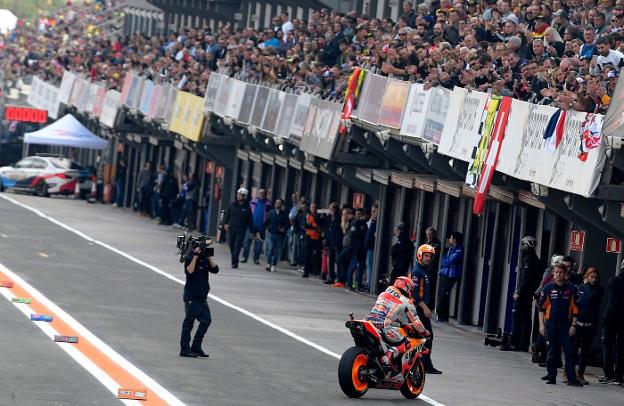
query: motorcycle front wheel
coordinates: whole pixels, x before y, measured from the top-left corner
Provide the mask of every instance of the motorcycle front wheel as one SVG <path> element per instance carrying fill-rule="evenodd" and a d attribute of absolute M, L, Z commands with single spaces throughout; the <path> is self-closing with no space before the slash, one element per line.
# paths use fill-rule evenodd
<path fill-rule="evenodd" d="M 339 362 L 338 375 L 340 386 L 345 395 L 352 398 L 358 398 L 362 396 L 367 392 L 369 385 L 362 375 L 362 371 L 366 366 L 368 362 L 368 357 L 362 348 L 354 346 L 346 350 L 343 354 Z"/>
<path fill-rule="evenodd" d="M 400 390 L 403 396 L 408 399 L 414 399 L 418 397 L 422 392 L 424 388 L 425 382 L 425 371 L 422 359 L 418 359 L 411 369 L 406 375 L 404 383 Z"/>

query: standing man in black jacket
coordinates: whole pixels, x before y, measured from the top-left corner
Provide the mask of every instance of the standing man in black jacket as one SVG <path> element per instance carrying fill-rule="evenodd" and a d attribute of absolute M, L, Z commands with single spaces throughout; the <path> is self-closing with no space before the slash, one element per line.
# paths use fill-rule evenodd
<path fill-rule="evenodd" d="M 512 327 L 511 338 L 509 344 L 501 347 L 501 351 L 528 351 L 531 339 L 531 324 L 532 304 L 533 294 L 538 287 L 540 283 L 542 275 L 540 260 L 535 251 L 536 243 L 536 239 L 531 236 L 525 236 L 521 241 L 520 249 L 522 257 L 517 277 L 517 283 L 515 292 L 513 295 L 514 301 L 512 317 Z"/>
<path fill-rule="evenodd" d="M 274 209 L 269 212 L 266 223 L 266 227 L 268 232 L 267 251 L 267 265 L 265 269 L 271 272 L 275 272 L 275 266 L 280 258 L 287 232 L 290 226 L 290 222 L 288 217 L 288 213 L 284 210 L 284 203 L 283 199 L 279 198 L 275 200 Z"/>
<path fill-rule="evenodd" d="M 605 315 L 603 322 L 603 334 L 602 339 L 604 370 L 605 376 L 598 381 L 601 383 L 624 383 L 624 286 L 624 261 L 622 261 L 618 274 L 610 281 L 608 288 L 608 300 Z"/>
<path fill-rule="evenodd" d="M 337 257 L 342 248 L 342 243 L 343 235 L 341 225 L 340 209 L 338 203 L 332 202 L 329 207 L 329 214 L 326 222 L 325 239 L 325 245 L 328 251 L 328 275 L 327 280 L 322 283 L 333 285 L 336 280 L 336 273 Z"/>
<path fill-rule="evenodd" d="M 203 338 L 211 322 L 211 316 L 209 307 L 207 303 L 207 297 L 210 289 L 209 280 L 209 273 L 218 273 L 219 269 L 214 257 L 214 248 L 206 247 L 212 243 L 207 239 L 203 248 L 197 247 L 189 252 L 185 257 L 185 270 L 186 280 L 183 299 L 185 304 L 185 318 L 182 325 L 181 338 L 180 344 L 181 348 L 180 357 L 209 357 L 203 350 L 201 346 Z M 195 320 L 199 320 L 199 325 L 197 329 L 191 346 L 190 344 L 191 334 Z"/>
<path fill-rule="evenodd" d="M 395 235 L 397 239 L 391 250 L 391 255 L 392 269 L 389 282 L 389 286 L 393 284 L 396 278 L 400 276 L 406 276 L 410 268 L 414 253 L 414 246 L 409 236 L 409 227 L 407 223 L 401 222 L 395 227 Z"/>
<path fill-rule="evenodd" d="M 225 214 L 223 222 L 226 231 L 228 235 L 228 241 L 231 253 L 231 263 L 233 270 L 238 267 L 240 253 L 245 235 L 250 225 L 252 217 L 250 207 L 247 201 L 248 194 L 248 190 L 244 188 L 240 188 L 237 192 L 236 201 L 230 204 Z"/>

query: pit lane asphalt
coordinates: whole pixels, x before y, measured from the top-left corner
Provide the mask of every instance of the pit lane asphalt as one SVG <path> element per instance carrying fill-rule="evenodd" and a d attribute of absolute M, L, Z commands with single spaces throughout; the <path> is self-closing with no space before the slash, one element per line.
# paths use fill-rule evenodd
<path fill-rule="evenodd" d="M 105 342 L 188 405 L 340 405 L 349 402 L 340 391 L 336 378 L 337 360 L 217 302 L 210 300 L 213 319 L 203 347 L 212 356 L 208 359 L 182 359 L 177 356 L 180 325 L 183 315 L 181 296 L 182 286 L 94 243 L 88 241 L 4 199 L 0 199 L 0 235 L 0 262 L 21 276 L 69 313 Z M 446 326 L 435 326 L 434 362 L 446 373 L 440 376 L 428 376 L 425 394 L 438 401 L 450 405 L 523 404 L 594 405 L 621 404 L 624 389 L 594 384 L 579 390 L 565 386 L 545 387 L 538 379 L 545 371 L 527 362 L 527 354 L 506 354 L 482 345 L 481 337 Z M 349 311 L 363 317 L 374 298 L 325 287 L 315 280 L 302 280 L 297 272 L 281 270 L 274 274 L 265 272 L 261 267 L 247 264 L 236 270 L 229 269 L 227 248 L 217 246 L 222 273 L 211 276 L 211 293 L 267 319 L 339 354 L 353 343 L 343 323 Z M 10 320 L 17 326 L 0 330 L 3 351 L 13 353 L 0 372 L 0 382 L 13 377 L 11 392 L 20 397 L 25 405 L 70 404 L 119 404 L 95 379 L 57 348 L 20 313 Z M 6 194 L 11 198 L 33 207 L 66 224 L 182 279 L 184 275 L 174 254 L 177 231 L 162 227 L 129 211 L 62 198 L 41 199 L 23 195 Z M 405 401 L 398 392 L 372 390 L 361 400 L 368 404 L 386 404 Z M 60 397 L 69 382 L 76 383 L 75 397 Z M 14 368 L 21 361 L 42 373 L 36 375 Z M 68 374 L 51 372 L 56 364 Z M 49 375 L 40 365 L 51 365 Z M 48 393 L 45 388 L 57 388 L 57 392 Z M 410 404 L 426 404 L 420 400 Z"/>

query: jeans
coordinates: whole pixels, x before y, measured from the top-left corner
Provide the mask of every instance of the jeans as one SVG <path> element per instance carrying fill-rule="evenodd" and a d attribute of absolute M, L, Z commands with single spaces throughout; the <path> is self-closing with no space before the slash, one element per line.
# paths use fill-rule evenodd
<path fill-rule="evenodd" d="M 124 202 L 124 180 L 122 179 L 117 179 L 115 183 L 115 203 L 119 206 L 123 206 Z"/>
<path fill-rule="evenodd" d="M 593 340 L 597 331 L 597 325 L 593 324 L 595 325 L 589 326 L 577 326 L 576 330 L 575 339 L 576 349 L 580 351 L 578 366 L 578 374 L 583 377 L 585 370 L 590 353 Z"/>
<path fill-rule="evenodd" d="M 624 326 L 608 322 L 603 325 L 602 347 L 603 347 L 604 372 L 606 377 L 622 379 L 624 374 Z"/>
<path fill-rule="evenodd" d="M 437 310 L 438 320 L 444 322 L 448 321 L 449 315 L 450 298 L 450 294 L 457 279 L 453 278 L 443 275 L 439 275 L 440 291 L 440 296 L 436 312 Z"/>
<path fill-rule="evenodd" d="M 151 205 L 151 217 L 154 218 L 159 217 L 160 213 L 160 193 L 155 191 L 152 193 L 151 200 L 152 200 Z"/>
<path fill-rule="evenodd" d="M 372 282 L 374 266 L 374 250 L 367 250 L 366 263 L 367 274 L 366 283 L 366 288 L 370 290 L 371 288 L 372 290 Z"/>
<path fill-rule="evenodd" d="M 285 238 L 285 234 L 273 233 L 268 232 L 267 249 L 267 264 L 270 266 L 274 266 L 279 262 Z"/>
<path fill-rule="evenodd" d="M 185 301 L 185 317 L 182 326 L 180 345 L 182 352 L 187 352 L 190 350 L 201 350 L 201 346 L 203 338 L 211 323 L 211 314 L 206 300 L 200 301 L 190 300 L 192 301 Z M 199 324 L 194 337 L 192 345 L 190 345 L 191 335 L 195 320 L 199 321 Z"/>
<path fill-rule="evenodd" d="M 571 322 L 567 321 L 546 321 L 546 336 L 548 351 L 546 363 L 548 374 L 551 378 L 555 378 L 557 374 L 557 368 L 561 354 L 561 348 L 563 348 L 565 359 L 565 370 L 568 380 L 572 382 L 576 380 L 575 364 L 576 364 L 575 348 L 569 333 Z"/>
<path fill-rule="evenodd" d="M 228 241 L 230 249 L 231 255 L 231 262 L 232 266 L 238 266 L 239 258 L 240 253 L 244 237 L 246 232 L 244 231 L 238 231 L 230 229 L 228 233 Z"/>
<path fill-rule="evenodd" d="M 352 256 L 347 269 L 347 275 L 345 284 L 347 288 L 353 287 L 353 272 L 357 269 L 355 276 L 357 288 L 361 288 L 363 276 L 366 269 L 366 257 L 363 255 L 355 255 Z"/>
<path fill-rule="evenodd" d="M 521 296 L 518 300 L 514 301 L 512 313 L 512 325 L 511 340 L 510 344 L 525 351 L 530 347 L 531 326 L 532 298 L 529 294 L 526 298 Z"/>
<path fill-rule="evenodd" d="M 340 249 L 336 247 L 329 247 L 328 250 L 328 280 L 331 281 L 335 281 L 336 279 L 336 274 L 337 258 L 338 252 Z"/>
<path fill-rule="evenodd" d="M 256 234 L 260 237 L 258 239 L 255 234 L 253 234 L 248 230 L 246 233 L 243 244 L 243 258 L 246 259 L 249 257 L 252 239 L 254 243 L 254 253 L 253 257 L 254 261 L 258 261 L 262 252 L 262 248 L 265 237 L 265 232 L 263 229 Z"/>

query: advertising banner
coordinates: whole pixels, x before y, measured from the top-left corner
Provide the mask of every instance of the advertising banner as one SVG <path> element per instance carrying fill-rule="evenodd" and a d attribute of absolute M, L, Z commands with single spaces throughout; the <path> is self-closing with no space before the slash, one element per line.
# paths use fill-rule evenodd
<path fill-rule="evenodd" d="M 145 80 L 144 78 L 137 75 L 133 73 L 131 84 L 126 101 L 126 105 L 131 108 L 138 108 L 141 101 L 141 95 L 143 84 Z"/>
<path fill-rule="evenodd" d="M 122 104 L 127 104 L 127 100 L 133 80 L 133 76 L 135 75 L 131 72 L 127 72 L 125 76 L 124 75 L 124 80 L 122 86 L 120 102 Z"/>
<path fill-rule="evenodd" d="M 478 132 L 475 137 L 471 157 L 466 176 L 465 183 L 472 188 L 476 188 L 481 174 L 493 132 L 495 122 L 499 109 L 501 97 L 494 95 L 489 96 L 484 109 L 481 120 L 481 124 Z"/>
<path fill-rule="evenodd" d="M 40 93 L 42 89 L 40 90 L 41 85 L 42 81 L 36 76 L 34 76 L 31 83 L 31 87 L 30 92 L 27 98 L 27 103 L 36 108 L 41 109 L 42 101 L 40 103 Z"/>
<path fill-rule="evenodd" d="M 251 117 L 250 124 L 256 127 L 261 127 L 264 116 L 270 91 L 269 87 L 259 86 L 254 103 Z"/>
<path fill-rule="evenodd" d="M 362 94 L 359 99 L 357 108 L 353 115 L 359 119 L 370 123 L 377 124 L 380 112 L 382 108 L 383 99 L 380 95 L 384 94 L 388 80 L 388 78 L 383 76 L 372 74 L 367 74 L 364 81 Z"/>
<path fill-rule="evenodd" d="M 425 121 L 425 117 L 427 112 L 431 92 L 424 90 L 423 84 L 417 83 L 412 83 L 410 86 L 409 96 L 406 102 L 404 115 L 402 120 L 400 134 L 406 136 L 422 138 Z"/>
<path fill-rule="evenodd" d="M 245 124 L 249 124 L 251 117 L 252 110 L 258 87 L 257 85 L 253 84 L 246 84 L 240 109 L 238 117 L 238 121 Z"/>
<path fill-rule="evenodd" d="M 186 111 L 188 98 L 187 97 L 188 93 L 178 90 L 177 89 L 175 100 L 173 107 L 172 115 L 169 121 L 169 125 L 168 130 L 180 134 L 182 133 L 185 124 L 184 119 L 184 115 Z"/>
<path fill-rule="evenodd" d="M 326 159 L 331 159 L 333 154 L 335 144 L 340 124 L 340 120 L 342 112 L 342 105 L 340 104 L 315 98 L 314 97 L 311 101 L 305 126 L 300 146 L 302 151 L 307 152 L 319 157 Z"/>
<path fill-rule="evenodd" d="M 85 101 L 83 108 L 84 111 L 91 113 L 93 110 L 95 103 L 97 94 L 98 86 L 97 84 L 93 83 L 89 83 Z"/>
<path fill-rule="evenodd" d="M 274 133 L 277 121 L 282 104 L 284 100 L 285 93 L 276 89 L 271 89 L 266 108 L 265 114 L 261 128 L 266 131 L 270 133 Z"/>
<path fill-rule="evenodd" d="M 214 113 L 220 116 L 225 116 L 228 109 L 230 94 L 231 96 L 231 85 L 235 80 L 230 78 L 226 76 L 222 76 L 221 81 L 220 87 L 219 87 L 214 106 Z"/>
<path fill-rule="evenodd" d="M 76 76 L 74 73 L 68 71 L 64 71 L 62 80 L 59 92 L 59 102 L 66 103 L 64 104 L 69 104 L 69 102 Z"/>
<path fill-rule="evenodd" d="M 278 120 L 278 124 L 275 132 L 276 136 L 282 137 L 286 138 L 290 136 L 290 129 L 291 123 L 293 119 L 294 113 L 297 103 L 297 95 L 291 94 L 285 94 L 284 99 Z"/>
<path fill-rule="evenodd" d="M 473 91 L 470 92 L 463 88 L 455 87 L 452 93 L 442 134 L 439 145 L 438 152 L 444 155 L 459 159 L 470 163 L 475 137 L 478 133 L 480 127 L 482 114 L 484 110 L 488 95 L 485 93 Z"/>
<path fill-rule="evenodd" d="M 169 106 L 170 96 L 171 93 L 176 93 L 174 88 L 171 84 L 163 85 L 160 98 L 158 101 L 158 105 L 156 111 L 155 118 L 165 120 L 167 107 Z"/>
<path fill-rule="evenodd" d="M 100 122 L 110 128 L 114 127 L 117 112 L 120 105 L 121 93 L 115 90 L 110 90 L 106 92 L 106 94 L 102 110 L 100 117 Z"/>
<path fill-rule="evenodd" d="M 523 131 L 531 109 L 531 103 L 513 99 L 511 105 L 509 121 L 512 124 L 508 126 L 501 147 L 498 163 L 496 167 L 497 171 L 513 176 L 517 158 L 522 150 L 523 142 Z"/>
<path fill-rule="evenodd" d="M 97 85 L 95 99 L 93 106 L 92 113 L 94 116 L 99 117 L 101 114 L 103 108 L 105 96 L 106 96 L 106 89 L 101 85 Z"/>
<path fill-rule="evenodd" d="M 163 121 L 170 122 L 172 118 L 173 110 L 178 91 L 173 85 L 167 85 L 166 88 L 169 88 L 163 114 Z"/>
<path fill-rule="evenodd" d="M 139 104 L 139 110 L 145 115 L 149 114 L 148 113 L 151 102 L 154 85 L 151 80 L 144 80 L 143 87 Z"/>
<path fill-rule="evenodd" d="M 163 86 L 158 84 L 154 84 L 152 89 L 152 93 L 146 115 L 151 118 L 155 118 L 157 114 L 159 106 L 160 101 L 163 96 Z"/>
<path fill-rule="evenodd" d="M 226 112 L 226 116 L 234 119 L 238 118 L 240 113 L 241 107 L 246 89 L 246 83 L 241 81 L 235 80 L 231 80 L 230 83 L 231 88 L 230 91 L 231 92 L 228 103 Z"/>
<path fill-rule="evenodd" d="M 607 137 L 612 136 L 621 136 L 624 132 L 624 75 L 620 75 L 614 92 L 611 99 L 608 109 L 604 117 L 602 128 L 602 134 Z"/>
<path fill-rule="evenodd" d="M 305 93 L 298 96 L 297 100 L 297 104 L 294 111 L 293 118 L 291 124 L 290 130 L 290 134 L 298 137 L 302 137 L 304 129 L 308 115 L 308 112 L 312 98 L 310 94 Z"/>
<path fill-rule="evenodd" d="M 204 99 L 204 106 L 206 110 L 211 112 L 214 111 L 216 101 L 219 90 L 222 80 L 225 76 L 215 72 L 211 72 L 205 94 Z"/>
<path fill-rule="evenodd" d="M 423 139 L 437 145 L 439 145 L 444 127 L 450 101 L 451 91 L 442 87 L 435 87 L 429 90 L 430 95 L 427 112 L 422 135 Z"/>
<path fill-rule="evenodd" d="M 186 94 L 186 110 L 183 115 L 183 120 L 184 124 L 182 127 L 181 135 L 195 142 L 197 142 L 200 138 L 202 133 L 205 116 L 204 111 L 204 98 L 190 94 Z"/>
<path fill-rule="evenodd" d="M 401 123 L 404 110 L 410 87 L 410 83 L 402 80 L 389 79 L 383 97 L 381 109 L 378 118 L 378 123 L 385 126 L 397 129 L 401 127 Z"/>

